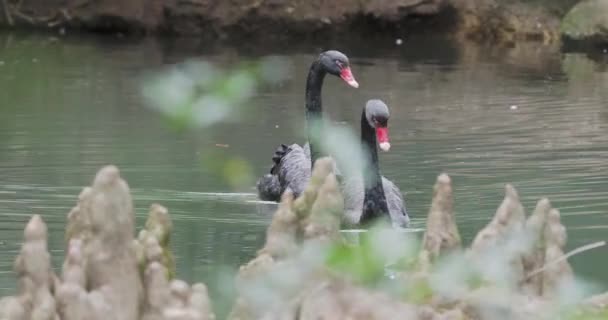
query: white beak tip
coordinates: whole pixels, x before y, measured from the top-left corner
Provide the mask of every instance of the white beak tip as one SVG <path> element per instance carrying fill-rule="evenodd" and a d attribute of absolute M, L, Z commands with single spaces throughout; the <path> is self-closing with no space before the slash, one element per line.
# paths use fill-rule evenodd
<path fill-rule="evenodd" d="M 383 142 L 379 144 L 380 149 L 383 151 L 389 151 L 391 146 L 389 142 Z"/>
<path fill-rule="evenodd" d="M 359 86 L 358 82 L 357 81 L 353 79 L 354 80 L 349 80 L 348 83 L 351 87 L 358 88 Z"/>

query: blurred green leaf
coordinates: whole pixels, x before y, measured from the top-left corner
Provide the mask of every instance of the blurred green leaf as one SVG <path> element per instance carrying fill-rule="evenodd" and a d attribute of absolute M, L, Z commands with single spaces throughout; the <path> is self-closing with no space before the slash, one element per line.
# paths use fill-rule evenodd
<path fill-rule="evenodd" d="M 250 185 L 253 183 L 253 171 L 250 165 L 246 160 L 241 158 L 233 157 L 234 158 L 227 159 L 223 166 L 223 173 L 224 177 L 232 187 L 240 187 Z"/>
<path fill-rule="evenodd" d="M 608 318 L 608 310 L 602 310 L 600 311 L 578 311 L 568 312 L 564 315 L 564 319 L 569 320 L 607 320 Z"/>
<path fill-rule="evenodd" d="M 342 274 L 346 273 L 355 281 L 361 284 L 372 285 L 384 277 L 384 264 L 374 257 L 369 245 L 365 245 L 369 241 L 363 241 L 364 244 L 359 246 L 344 244 L 336 244 L 331 248 L 326 261 L 327 266 L 336 273 Z"/>
<path fill-rule="evenodd" d="M 247 108 L 247 102 L 263 84 L 278 82 L 288 74 L 284 70 L 284 61 L 280 59 L 261 59 L 261 61 L 250 63 L 241 63 L 230 69 L 221 69 L 206 61 L 188 61 L 160 72 L 150 77 L 143 87 L 143 95 L 148 101 L 148 105 L 165 115 L 171 123 L 173 128 L 182 130 L 192 127 L 204 128 L 219 123 L 236 120 Z M 280 71 L 274 71 L 266 69 L 276 69 Z"/>
<path fill-rule="evenodd" d="M 422 279 L 417 279 L 408 284 L 408 288 L 405 292 L 405 300 L 411 303 L 418 304 L 423 304 L 429 301 L 433 295 L 433 291 L 429 282 L 427 278 L 420 278 Z"/>

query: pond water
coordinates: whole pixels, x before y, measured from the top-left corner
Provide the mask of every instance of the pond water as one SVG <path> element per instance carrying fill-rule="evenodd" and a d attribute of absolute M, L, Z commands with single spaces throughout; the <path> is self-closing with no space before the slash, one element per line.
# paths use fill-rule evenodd
<path fill-rule="evenodd" d="M 9 294 L 15 285 L 11 269 L 20 244 L 23 228 L 32 213 L 41 214 L 50 228 L 50 244 L 56 268 L 62 259 L 64 221 L 81 188 L 90 183 L 96 171 L 104 164 L 116 164 L 131 186 L 140 227 L 152 202 L 158 202 L 169 208 L 176 228 L 172 240 L 181 279 L 207 281 L 215 294 L 229 294 L 229 288 L 218 288 L 217 283 L 253 255 L 263 242 L 265 229 L 271 218 L 272 206 L 257 203 L 253 183 L 235 186 L 204 161 L 206 155 L 222 155 L 246 160 L 250 173 L 260 175 L 268 171 L 271 154 L 279 143 L 302 142 L 304 86 L 309 63 L 325 44 L 273 47 L 265 45 L 241 47 L 210 45 L 190 40 L 133 40 L 111 37 L 0 34 L 0 227 L 0 295 Z M 381 171 L 404 191 L 414 227 L 423 227 L 436 176 L 442 172 L 450 173 L 454 183 L 457 221 L 465 242 L 469 242 L 476 231 L 490 220 L 503 197 L 504 183 L 513 182 L 529 214 L 540 197 L 547 196 L 560 211 L 569 233 L 568 249 L 608 238 L 608 69 L 605 63 L 580 54 L 561 54 L 558 48 L 527 44 L 505 49 L 458 44 L 442 39 L 406 39 L 401 47 L 387 41 L 372 45 L 369 40 L 330 44 L 348 54 L 361 87 L 354 91 L 335 78 L 325 79 L 324 104 L 330 119 L 358 128 L 360 112 L 367 98 L 381 98 L 391 107 L 391 152 L 381 154 Z M 238 121 L 217 124 L 205 129 L 174 130 L 163 116 L 147 106 L 141 91 L 147 73 L 195 57 L 223 67 L 270 54 L 282 56 L 289 64 L 290 76 L 278 84 L 262 87 L 242 106 L 246 111 Z M 581 276 L 608 286 L 608 249 L 603 248 L 571 258 Z"/>

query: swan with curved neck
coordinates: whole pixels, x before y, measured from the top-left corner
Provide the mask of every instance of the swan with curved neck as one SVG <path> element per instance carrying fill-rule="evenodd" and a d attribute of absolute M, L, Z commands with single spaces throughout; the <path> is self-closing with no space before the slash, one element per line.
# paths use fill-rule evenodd
<path fill-rule="evenodd" d="M 316 146 L 315 142 L 319 141 L 323 131 L 322 126 L 323 111 L 321 95 L 324 79 L 327 74 L 339 77 L 351 87 L 358 88 L 358 84 L 351 71 L 348 57 L 339 51 L 329 50 L 320 54 L 310 67 L 306 84 L 305 100 L 308 141 L 303 147 L 297 144 L 279 146 L 272 157 L 273 165 L 269 173 L 260 178 L 257 183 L 258 195 L 262 200 L 279 201 L 281 195 L 285 190 L 290 189 L 296 197 L 303 191 L 310 177 L 312 165 L 319 157 L 323 156 L 321 152 Z"/>
<path fill-rule="evenodd" d="M 389 218 L 393 225 L 399 227 L 407 227 L 409 223 L 409 218 L 401 192 L 395 184 L 381 175 L 378 156 L 378 148 L 384 151 L 390 151 L 390 145 L 388 131 L 388 123 L 390 116 L 388 107 L 382 100 L 372 99 L 367 102 L 361 117 L 361 141 L 363 150 L 362 154 L 365 157 L 360 175 L 351 176 L 346 178 L 342 186 L 345 208 L 345 223 L 352 225 L 365 224 L 376 220 Z"/>
<path fill-rule="evenodd" d="M 309 71 L 306 84 L 306 119 L 308 126 L 308 142 L 310 150 L 310 154 L 311 166 L 320 156 L 320 151 L 316 148 L 316 144 L 322 131 L 322 112 L 323 114 L 321 93 L 324 79 L 327 73 L 338 76 L 351 86 L 358 89 L 359 84 L 354 78 L 350 69 L 348 57 L 339 51 L 331 50 L 322 53 L 312 64 Z"/>

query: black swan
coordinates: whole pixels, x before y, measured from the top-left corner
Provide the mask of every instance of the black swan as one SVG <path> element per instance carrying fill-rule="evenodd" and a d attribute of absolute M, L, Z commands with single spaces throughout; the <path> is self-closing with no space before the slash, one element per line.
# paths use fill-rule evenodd
<path fill-rule="evenodd" d="M 342 193 L 344 197 L 345 213 L 345 223 L 352 225 L 364 224 L 382 218 L 390 217 L 393 226 L 400 227 L 406 227 L 410 224 L 404 200 L 398 187 L 393 182 L 380 175 L 377 146 L 384 151 L 388 151 L 390 147 L 388 135 L 388 122 L 390 115 L 387 105 L 381 100 L 374 99 L 368 101 L 362 113 L 361 122 L 361 138 L 364 158 L 361 175 L 347 176 L 342 183 Z"/>
<path fill-rule="evenodd" d="M 348 57 L 339 51 L 329 50 L 320 54 L 310 67 L 307 79 L 305 101 L 308 136 L 309 142 L 302 147 L 298 144 L 286 145 L 282 144 L 275 152 L 272 159 L 273 165 L 269 173 L 259 179 L 256 185 L 260 199 L 270 201 L 279 201 L 282 193 L 289 188 L 296 197 L 302 193 L 310 177 L 312 164 L 322 155 L 320 150 L 316 146 L 314 142 L 318 141 L 321 131 L 322 111 L 321 91 L 326 73 L 342 78 L 351 87 L 358 88 L 358 84 L 351 72 Z"/>

